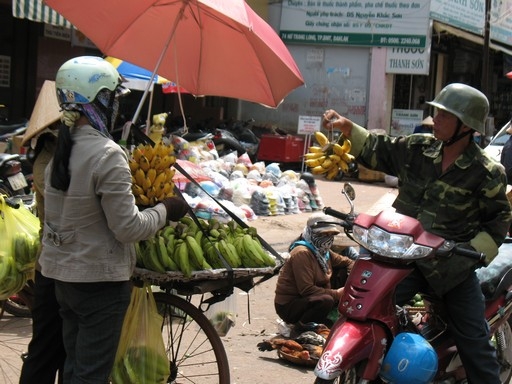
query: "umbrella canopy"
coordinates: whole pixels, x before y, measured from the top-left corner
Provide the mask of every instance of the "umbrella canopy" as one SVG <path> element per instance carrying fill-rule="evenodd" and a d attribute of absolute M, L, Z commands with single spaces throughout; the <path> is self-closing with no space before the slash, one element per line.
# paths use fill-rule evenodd
<path fill-rule="evenodd" d="M 209 95 L 236 98 L 255 102 L 272 107 L 277 107 L 287 94 L 304 83 L 301 73 L 287 48 L 275 31 L 242 0 L 86 0 L 45 0 L 46 4 L 61 14 L 83 33 L 105 54 L 117 57 L 145 68 L 154 68 L 153 72 L 172 80 L 195 95 Z"/>
<path fill-rule="evenodd" d="M 148 80 L 149 82 L 152 78 L 154 83 L 161 84 L 169 82 L 169 80 L 158 75 L 152 76 L 152 71 L 146 69 L 136 65 L 120 59 L 110 56 L 103 58 L 113 65 L 117 70 L 127 81 L 126 87 L 139 90 L 145 90 Z"/>

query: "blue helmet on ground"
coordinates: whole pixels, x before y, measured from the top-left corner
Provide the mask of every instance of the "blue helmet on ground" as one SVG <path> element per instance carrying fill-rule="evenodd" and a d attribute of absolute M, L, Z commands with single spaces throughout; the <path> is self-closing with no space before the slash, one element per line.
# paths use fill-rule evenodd
<path fill-rule="evenodd" d="M 384 382 L 394 384 L 427 384 L 432 381 L 437 371 L 438 365 L 438 357 L 434 349 L 425 338 L 418 334 L 404 332 L 397 335 L 394 340 L 385 357 L 381 369 L 380 376 Z"/>

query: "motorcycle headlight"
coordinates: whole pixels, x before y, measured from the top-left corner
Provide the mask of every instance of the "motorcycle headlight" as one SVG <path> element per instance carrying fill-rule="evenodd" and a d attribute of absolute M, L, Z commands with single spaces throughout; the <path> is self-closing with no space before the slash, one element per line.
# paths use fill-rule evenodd
<path fill-rule="evenodd" d="M 376 226 L 373 225 L 368 229 L 354 224 L 353 231 L 353 236 L 356 241 L 365 248 L 374 253 L 384 257 L 400 259 L 417 259 L 427 257 L 433 250 L 433 248 L 421 245 L 415 244 L 412 236 L 396 234 L 390 233 Z"/>

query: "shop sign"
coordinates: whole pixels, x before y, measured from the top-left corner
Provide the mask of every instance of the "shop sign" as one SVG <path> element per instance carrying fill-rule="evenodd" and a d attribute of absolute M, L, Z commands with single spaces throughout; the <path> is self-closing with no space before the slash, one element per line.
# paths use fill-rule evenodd
<path fill-rule="evenodd" d="M 449 1 L 443 0 L 432 0 L 430 8 L 430 17 L 433 19 L 444 23 L 482 36 L 484 27 L 485 17 L 485 0 L 453 0 Z"/>
<path fill-rule="evenodd" d="M 502 0 L 498 2 L 494 1 L 493 2 L 490 15 L 490 38 L 495 41 L 499 41 L 508 45 L 512 45 L 512 0 Z"/>
<path fill-rule="evenodd" d="M 59 40 L 67 41 L 71 41 L 71 29 L 66 27 L 60 26 L 56 26 L 48 24 L 44 24 L 44 35 L 45 37 Z"/>
<path fill-rule="evenodd" d="M 396 1 L 374 0 L 357 1 L 295 0 L 283 0 L 280 30 L 280 36 L 286 43 L 365 46 L 398 47 L 425 48 L 426 44 L 429 21 L 430 0 L 408 0 Z"/>
<path fill-rule="evenodd" d="M 430 63 L 430 36 L 428 36 L 427 43 L 427 48 L 411 48 L 397 47 L 387 48 L 386 65 L 386 73 L 399 74 L 422 75 L 429 75 Z"/>
<path fill-rule="evenodd" d="M 423 110 L 392 109 L 392 114 L 391 128 L 390 135 L 393 136 L 399 136 L 412 134 L 416 126 L 421 124 L 421 122 L 423 119 Z"/>

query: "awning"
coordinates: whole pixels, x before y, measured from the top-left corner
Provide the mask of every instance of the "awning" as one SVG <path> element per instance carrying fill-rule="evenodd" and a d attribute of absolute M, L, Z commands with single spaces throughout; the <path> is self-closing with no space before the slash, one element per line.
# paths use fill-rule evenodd
<path fill-rule="evenodd" d="M 13 16 L 17 18 L 25 18 L 33 21 L 69 28 L 73 27 L 71 23 L 58 13 L 46 5 L 43 5 L 42 0 L 12 0 L 12 8 Z"/>
<path fill-rule="evenodd" d="M 455 36 L 460 37 L 472 42 L 480 45 L 484 45 L 484 39 L 483 37 L 446 24 L 434 21 L 433 26 L 435 33 L 443 33 L 443 32 L 451 34 Z M 506 53 L 508 55 L 512 56 L 512 47 L 506 47 L 499 44 L 493 43 L 491 40 L 489 43 L 489 48 Z"/>

